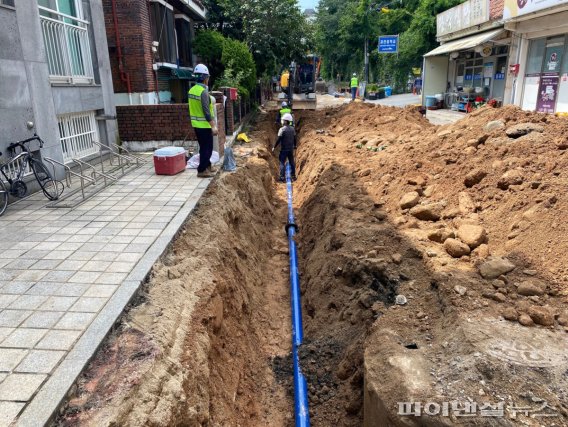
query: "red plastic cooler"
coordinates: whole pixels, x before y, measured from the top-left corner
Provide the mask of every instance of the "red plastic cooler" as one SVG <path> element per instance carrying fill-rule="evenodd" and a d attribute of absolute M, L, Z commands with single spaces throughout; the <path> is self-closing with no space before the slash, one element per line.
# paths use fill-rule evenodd
<path fill-rule="evenodd" d="M 154 165 L 156 174 L 161 175 L 174 175 L 185 170 L 186 166 L 186 153 L 184 148 L 180 147 L 165 147 L 159 149 L 154 152 Z"/>

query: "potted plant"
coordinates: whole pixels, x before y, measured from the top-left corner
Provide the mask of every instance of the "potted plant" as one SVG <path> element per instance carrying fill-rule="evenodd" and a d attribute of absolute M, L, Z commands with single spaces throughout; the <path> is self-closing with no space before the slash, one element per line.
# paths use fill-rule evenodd
<path fill-rule="evenodd" d="M 385 88 L 383 87 L 379 87 L 377 93 L 377 98 L 380 99 L 384 99 L 385 97 Z"/>
<path fill-rule="evenodd" d="M 371 84 L 369 87 L 368 95 L 368 99 L 371 100 L 376 100 L 377 98 L 377 94 L 378 86 L 375 84 Z"/>

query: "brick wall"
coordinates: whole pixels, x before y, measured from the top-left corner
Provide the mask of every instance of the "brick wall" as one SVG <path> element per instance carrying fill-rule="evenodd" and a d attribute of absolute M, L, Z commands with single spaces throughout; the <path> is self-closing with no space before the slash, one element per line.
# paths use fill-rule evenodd
<path fill-rule="evenodd" d="M 500 19 L 503 17 L 504 5 L 504 0 L 490 0 L 490 19 L 491 21 L 495 20 Z"/>
<path fill-rule="evenodd" d="M 191 141 L 195 141 L 196 137 L 190 121 L 187 104 L 161 104 L 159 105 L 139 105 L 117 106 L 117 115 L 120 137 L 122 141 L 180 141 L 184 140 Z M 222 104 L 218 103 L 216 106 L 219 119 L 219 144 L 220 156 L 222 154 L 225 141 L 224 110 Z"/>
<path fill-rule="evenodd" d="M 151 28 L 147 0 L 115 0 L 121 47 L 123 59 L 123 71 L 129 74 L 131 85 L 131 91 L 136 92 L 152 92 L 156 90 L 154 73 L 152 67 L 153 61 Z M 114 93 L 127 93 L 126 83 L 121 80 L 119 70 L 118 53 L 112 9 L 112 0 L 103 0 L 106 32 L 107 36 L 114 88 Z"/>

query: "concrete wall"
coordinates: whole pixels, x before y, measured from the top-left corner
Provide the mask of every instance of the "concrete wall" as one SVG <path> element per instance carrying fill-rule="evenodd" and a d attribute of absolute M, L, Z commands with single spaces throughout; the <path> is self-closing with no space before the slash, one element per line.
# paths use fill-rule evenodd
<path fill-rule="evenodd" d="M 35 1 L 17 2 L 15 9 L 0 7 L 0 125 L 3 132 L 0 138 L 0 151 L 4 151 L 9 142 L 30 137 L 34 131 L 47 143 L 41 151 L 42 156 L 53 158 L 58 161 L 63 161 L 57 121 L 57 114 L 76 113 L 94 110 L 100 115 L 108 119 L 99 121 L 99 134 L 103 143 L 117 140 L 117 121 L 112 119 L 116 114 L 114 102 L 111 71 L 105 32 L 102 0 L 83 0 L 83 6 L 86 17 L 91 23 L 90 30 L 92 55 L 97 84 L 80 86 L 66 85 L 54 85 L 50 83 L 48 66 L 41 28 L 39 10 Z M 30 130 L 25 126 L 28 121 L 33 122 L 35 126 Z"/>

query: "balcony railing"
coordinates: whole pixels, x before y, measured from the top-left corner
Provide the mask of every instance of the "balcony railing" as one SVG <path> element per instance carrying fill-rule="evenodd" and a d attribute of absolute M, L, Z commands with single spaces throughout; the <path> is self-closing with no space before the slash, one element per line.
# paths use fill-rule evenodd
<path fill-rule="evenodd" d="M 94 77 L 88 30 L 89 22 L 81 19 L 39 6 L 42 31 L 47 56 L 50 78 L 52 82 L 75 83 L 93 83 Z"/>

